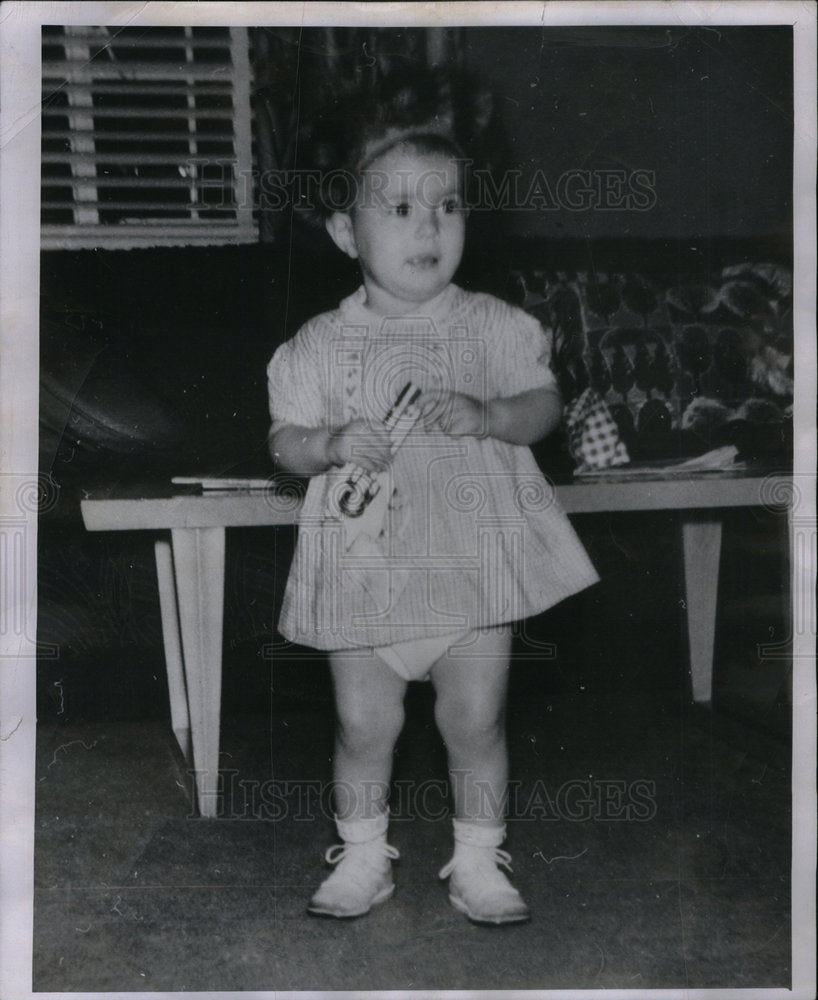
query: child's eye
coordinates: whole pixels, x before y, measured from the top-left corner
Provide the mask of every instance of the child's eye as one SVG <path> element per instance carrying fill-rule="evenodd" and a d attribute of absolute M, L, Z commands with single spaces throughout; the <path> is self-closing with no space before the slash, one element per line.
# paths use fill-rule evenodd
<path fill-rule="evenodd" d="M 461 210 L 462 206 L 460 200 L 457 198 L 451 198 L 442 203 L 442 207 L 445 214 L 452 214 Z"/>
<path fill-rule="evenodd" d="M 410 213 L 410 207 L 408 203 L 402 203 L 395 205 L 393 210 L 396 215 L 400 217 L 407 217 Z"/>

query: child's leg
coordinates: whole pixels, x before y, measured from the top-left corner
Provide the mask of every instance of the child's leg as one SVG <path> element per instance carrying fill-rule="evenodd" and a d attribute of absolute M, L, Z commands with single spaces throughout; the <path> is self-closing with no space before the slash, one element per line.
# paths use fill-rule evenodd
<path fill-rule="evenodd" d="M 335 692 L 337 719 L 334 765 L 336 823 L 342 843 L 329 849 L 325 858 L 336 866 L 335 871 L 323 882 L 308 904 L 309 913 L 340 918 L 359 916 L 368 912 L 372 906 L 389 898 L 394 890 L 390 862 L 398 856 L 398 851 L 387 843 L 387 805 L 393 750 L 403 722 L 403 699 L 407 683 L 376 656 L 362 651 L 330 653 L 330 662 Z"/>
<path fill-rule="evenodd" d="M 447 749 L 456 817 L 460 820 L 497 827 L 503 825 L 508 775 L 508 758 L 505 733 L 505 712 L 512 636 L 506 631 L 488 629 L 477 633 L 479 638 L 474 644 L 443 656 L 432 669 L 431 678 L 436 690 L 435 714 L 438 727 Z"/>
<path fill-rule="evenodd" d="M 394 747 L 403 725 L 404 717 L 403 705 L 407 682 L 393 671 L 372 651 L 352 650 L 331 652 L 330 659 L 337 717 L 334 760 L 334 778 L 336 785 L 335 814 L 342 820 L 371 816 L 386 809 Z"/>
<path fill-rule="evenodd" d="M 440 878 L 449 877 L 449 898 L 454 907 L 477 923 L 501 924 L 526 920 L 530 916 L 526 904 L 498 866 L 510 868 L 510 855 L 499 848 L 505 837 L 505 815 L 508 773 L 508 759 L 505 735 L 505 716 L 511 637 L 496 630 L 484 630 L 472 647 L 444 655 L 435 665 L 431 676 L 437 692 L 436 719 L 447 749 L 455 807 L 453 857 L 440 872 Z"/>

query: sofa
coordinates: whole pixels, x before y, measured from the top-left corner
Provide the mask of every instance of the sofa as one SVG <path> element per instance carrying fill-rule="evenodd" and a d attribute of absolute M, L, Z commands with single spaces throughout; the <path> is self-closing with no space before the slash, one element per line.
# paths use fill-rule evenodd
<path fill-rule="evenodd" d="M 602 270 L 542 268 L 535 263 L 511 270 L 508 296 L 555 331 L 554 366 L 567 404 L 589 388 L 605 401 L 632 461 L 668 461 L 733 444 L 741 461 L 785 467 L 791 454 L 793 381 L 792 268 L 786 263 L 763 260 L 726 259 L 687 273 L 646 260 Z"/>

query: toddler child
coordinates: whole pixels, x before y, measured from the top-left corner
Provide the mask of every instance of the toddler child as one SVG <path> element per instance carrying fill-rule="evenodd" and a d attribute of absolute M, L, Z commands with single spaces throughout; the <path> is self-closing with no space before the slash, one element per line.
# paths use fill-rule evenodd
<path fill-rule="evenodd" d="M 335 137 L 346 148 L 322 164 L 335 170 L 325 188 L 325 227 L 335 244 L 361 266 L 362 286 L 335 309 L 312 319 L 276 351 L 268 369 L 272 454 L 279 468 L 310 477 L 279 626 L 286 639 L 328 652 L 337 714 L 334 767 L 336 825 L 342 843 L 326 853 L 336 867 L 309 901 L 309 913 L 339 917 L 361 916 L 394 892 L 391 863 L 398 853 L 387 841 L 389 782 L 394 747 L 404 721 L 403 704 L 408 681 L 429 679 L 435 688 L 435 718 L 447 751 L 454 810 L 454 851 L 439 877 L 449 879 L 449 902 L 475 923 L 500 924 L 528 919 L 528 907 L 500 868 L 511 869 L 503 844 L 508 762 L 504 722 L 513 623 L 539 613 L 598 579 L 527 447 L 558 427 L 562 403 L 549 365 L 550 339 L 533 317 L 486 294 L 468 293 L 452 282 L 463 252 L 466 224 L 463 146 L 449 92 L 441 88 L 438 103 L 416 100 L 414 90 L 384 81 L 378 90 L 361 96 L 341 118 Z M 383 420 L 408 383 L 421 391 L 410 410 L 420 417 L 397 444 Z M 345 506 L 351 470 L 372 477 L 381 489 L 363 513 Z"/>

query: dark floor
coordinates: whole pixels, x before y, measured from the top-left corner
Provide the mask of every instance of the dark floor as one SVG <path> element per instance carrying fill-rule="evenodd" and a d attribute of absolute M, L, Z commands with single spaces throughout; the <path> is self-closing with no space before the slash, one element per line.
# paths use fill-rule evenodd
<path fill-rule="evenodd" d="M 786 988 L 790 983 L 790 887 L 791 801 L 788 664 L 758 659 L 758 643 L 781 633 L 784 603 L 759 605 L 758 567 L 727 538 L 723 567 L 713 708 L 691 705 L 678 581 L 649 540 L 619 531 L 609 548 L 588 540 L 605 582 L 532 623 L 527 640 L 517 640 L 509 700 L 509 739 L 512 773 L 508 850 L 513 854 L 514 879 L 534 911 L 531 923 L 508 928 L 477 928 L 451 909 L 436 873 L 449 856 L 450 830 L 444 791 L 445 757 L 432 723 L 432 693 L 429 685 L 410 685 L 407 723 L 396 753 L 391 840 L 400 851 L 395 898 L 358 921 L 309 919 L 304 904 L 325 872 L 321 854 L 334 840 L 328 797 L 332 732 L 331 696 L 325 663 L 279 650 L 271 661 L 261 640 L 226 647 L 222 738 L 223 816 L 203 821 L 192 814 L 187 777 L 163 710 L 108 715 L 115 687 L 134 672 L 126 653 L 97 672 L 60 673 L 59 704 L 39 725 L 33 988 L 38 991 L 419 990 Z M 92 675 L 106 710 L 82 712 L 77 693 Z M 162 647 L 138 653 L 139 671 L 162 680 Z M 554 658 L 532 655 L 537 641 L 555 642 Z"/>
<path fill-rule="evenodd" d="M 529 686 L 512 697 L 510 724 L 514 785 L 509 841 L 516 879 L 535 915 L 529 925 L 496 930 L 474 927 L 449 907 L 435 873 L 448 857 L 449 829 L 442 792 L 443 759 L 430 723 L 429 690 L 410 693 L 411 720 L 397 753 L 392 840 L 401 852 L 395 898 L 364 919 L 351 922 L 312 920 L 305 913 L 305 900 L 322 875 L 321 852 L 333 839 L 326 793 L 330 736 L 329 714 L 294 700 L 269 713 L 223 719 L 224 817 L 212 822 L 192 818 L 184 771 L 166 726 L 160 721 L 41 728 L 38 755 L 34 989 L 38 991 L 212 990 L 788 987 L 790 979 L 790 777 L 786 746 L 758 731 L 683 707 L 666 693 L 633 690 L 624 698 L 586 685 L 536 696 Z"/>

